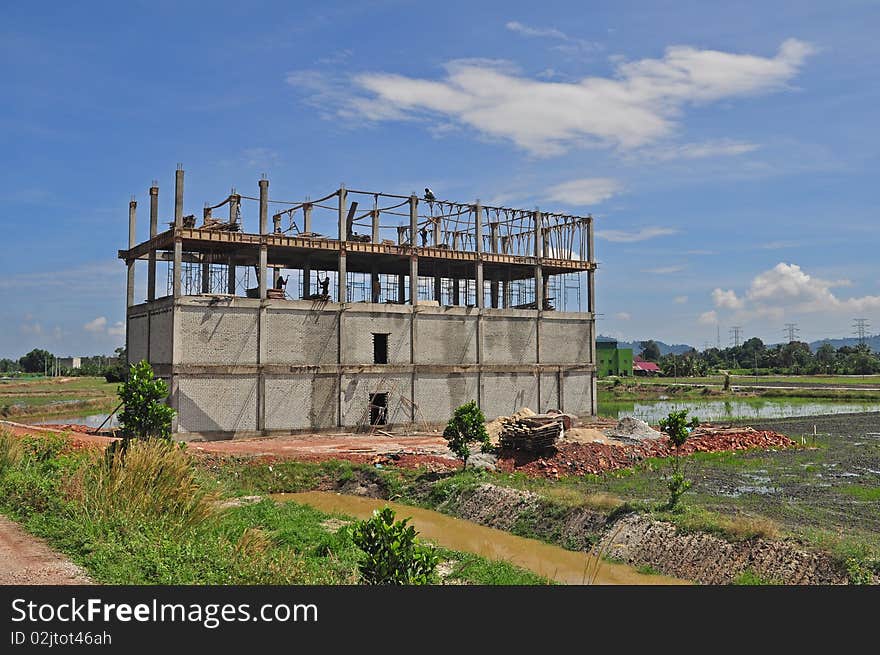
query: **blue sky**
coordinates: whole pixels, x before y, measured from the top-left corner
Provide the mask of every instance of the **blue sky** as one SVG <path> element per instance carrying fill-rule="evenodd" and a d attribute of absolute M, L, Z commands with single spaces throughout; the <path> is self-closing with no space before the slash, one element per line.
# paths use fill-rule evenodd
<path fill-rule="evenodd" d="M 672 342 L 727 345 L 733 324 L 768 342 L 782 340 L 784 323 L 796 322 L 804 340 L 849 335 L 855 317 L 869 318 L 872 332 L 880 330 L 880 286 L 876 198 L 880 144 L 876 115 L 880 100 L 880 5 L 876 2 L 452 2 L 250 3 L 150 2 L 7 5 L 0 44 L 5 97 L 0 106 L 3 172 L 0 356 L 16 356 L 40 346 L 62 355 L 109 352 L 124 341 L 125 266 L 114 257 L 127 241 L 127 205 L 132 193 L 139 201 L 139 239 L 146 235 L 149 184 L 159 180 L 161 219 L 170 218 L 175 163 L 185 163 L 187 214 L 225 197 L 230 187 L 255 196 L 260 174 L 269 176 L 273 198 L 320 196 L 340 185 L 405 194 L 429 185 L 440 197 L 596 215 L 598 331 L 624 339 L 653 337 Z M 145 269 L 139 268 L 138 298 L 143 298 Z"/>

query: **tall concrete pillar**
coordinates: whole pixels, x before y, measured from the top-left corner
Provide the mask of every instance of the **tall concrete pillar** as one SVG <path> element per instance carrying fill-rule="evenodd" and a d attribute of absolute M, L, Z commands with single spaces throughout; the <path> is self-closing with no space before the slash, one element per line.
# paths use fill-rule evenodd
<path fill-rule="evenodd" d="M 371 290 L 370 297 L 372 303 L 380 303 L 381 289 L 379 273 L 376 267 L 374 266 L 371 272 L 370 279 L 371 284 L 370 287 Z"/>
<path fill-rule="evenodd" d="M 433 224 L 433 246 L 438 247 L 441 242 L 441 222 L 440 218 L 435 218 Z"/>
<path fill-rule="evenodd" d="M 434 274 L 434 298 L 438 303 L 442 305 L 442 277 L 438 274 Z"/>
<path fill-rule="evenodd" d="M 499 227 L 498 223 L 492 223 L 490 226 L 490 244 L 492 253 L 499 253 Z"/>
<path fill-rule="evenodd" d="M 482 253 L 483 249 L 482 238 L 482 221 L 483 209 L 480 201 L 478 200 L 475 206 L 475 219 L 474 223 L 475 249 L 476 253 Z"/>
<path fill-rule="evenodd" d="M 410 224 L 409 237 L 410 247 L 415 248 L 418 244 L 417 236 L 418 226 L 418 197 L 414 194 L 412 194 L 409 199 L 410 215 Z"/>
<path fill-rule="evenodd" d="M 344 250 L 340 250 L 338 261 L 338 303 L 348 303 L 347 284 L 347 268 L 346 253 Z"/>
<path fill-rule="evenodd" d="M 378 210 L 373 210 L 371 214 L 372 224 L 371 240 L 374 244 L 380 242 L 380 216 Z"/>
<path fill-rule="evenodd" d="M 260 234 L 263 235 L 268 234 L 268 195 L 269 181 L 266 179 L 259 179 L 259 218 Z"/>
<path fill-rule="evenodd" d="M 312 294 L 311 279 L 311 266 L 310 257 L 306 254 L 302 271 L 302 292 L 301 297 L 305 298 Z"/>
<path fill-rule="evenodd" d="M 307 203 L 303 205 L 303 218 L 304 224 L 303 231 L 309 234 L 312 230 L 312 205 Z"/>
<path fill-rule="evenodd" d="M 347 239 L 347 217 L 346 213 L 347 197 L 347 193 L 344 186 L 340 186 L 338 193 L 338 238 L 340 246 L 338 258 L 338 266 L 337 297 L 339 303 L 348 303 L 347 284 L 347 265 L 345 247 L 345 243 Z"/>
<path fill-rule="evenodd" d="M 228 259 L 227 276 L 227 293 L 231 295 L 236 295 L 236 266 L 233 258 L 231 255 Z"/>
<path fill-rule="evenodd" d="M 534 226 L 534 255 L 538 262 L 535 266 L 535 306 L 538 311 L 543 310 L 544 302 L 544 285 L 542 268 L 540 262 L 544 255 L 544 241 L 543 218 L 541 213 L 537 208 L 533 214 Z"/>
<path fill-rule="evenodd" d="M 174 214 L 175 228 L 183 228 L 183 211 L 184 189 L 184 171 L 180 165 L 179 165 L 175 175 L 175 209 Z"/>
<path fill-rule="evenodd" d="M 259 255 L 259 296 L 261 300 L 265 300 L 267 296 L 267 277 L 268 273 L 267 266 L 267 258 L 268 250 L 267 246 L 264 244 L 260 246 Z"/>
<path fill-rule="evenodd" d="M 506 308 L 510 308 L 512 300 L 512 296 L 511 281 L 506 279 L 503 284 L 503 288 L 502 307 L 506 309 Z"/>
<path fill-rule="evenodd" d="M 150 237 L 151 239 L 157 235 L 158 231 L 158 188 L 155 184 L 149 189 L 150 199 Z M 148 267 L 148 281 L 147 300 L 151 302 L 155 300 L 156 286 L 156 253 L 155 249 L 151 249 L 149 254 Z"/>
<path fill-rule="evenodd" d="M 415 254 L 410 257 L 410 304 L 414 306 L 417 305 L 418 297 L 418 258 Z"/>
<path fill-rule="evenodd" d="M 481 309 L 484 307 L 484 279 L 483 262 L 479 259 L 476 264 L 476 282 L 475 286 L 476 298 L 476 306 Z"/>
<path fill-rule="evenodd" d="M 210 261 L 211 255 L 208 253 L 202 253 L 201 276 L 201 292 L 206 294 L 210 292 Z"/>
<path fill-rule="evenodd" d="M 595 314 L 595 298 L 594 271 L 591 267 L 587 274 L 588 278 L 588 288 L 587 311 L 591 313 Z M 588 216 L 587 223 L 587 258 L 591 265 L 594 263 L 593 218 Z"/>
<path fill-rule="evenodd" d="M 174 299 L 181 298 L 182 259 L 182 239 L 176 237 L 174 240 L 173 267 L 173 273 L 172 294 Z"/>
<path fill-rule="evenodd" d="M 129 259 L 127 265 L 127 307 L 134 306 L 135 267 L 135 259 Z M 136 241 L 136 210 L 137 204 L 136 200 L 132 199 L 129 204 L 129 250 L 135 247 Z"/>

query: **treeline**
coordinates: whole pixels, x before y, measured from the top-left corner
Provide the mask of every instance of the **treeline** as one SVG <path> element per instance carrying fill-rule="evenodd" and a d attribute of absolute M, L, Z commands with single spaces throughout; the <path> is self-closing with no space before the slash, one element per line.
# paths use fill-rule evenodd
<path fill-rule="evenodd" d="M 719 370 L 762 375 L 778 374 L 813 375 L 819 374 L 858 375 L 880 373 L 880 354 L 873 352 L 867 345 L 845 346 L 836 349 L 830 343 L 822 344 L 814 354 L 807 343 L 798 341 L 767 347 L 760 338 L 754 337 L 745 341 L 741 346 L 722 349 L 712 348 L 701 351 L 694 349 L 684 354 L 660 356 L 655 343 L 643 341 L 641 355 L 645 360 L 657 362 L 664 377 L 674 377 L 703 376 Z"/>
<path fill-rule="evenodd" d="M 125 348 L 116 348 L 114 356 L 98 355 L 80 358 L 81 364 L 79 368 L 74 368 L 58 365 L 61 360 L 67 358 L 61 358 L 43 349 L 34 349 L 17 360 L 6 358 L 0 359 L 0 374 L 14 375 L 23 374 L 56 374 L 66 376 L 82 376 L 105 377 L 108 382 L 118 382 L 124 379 L 127 369 L 125 365 L 127 358 Z"/>

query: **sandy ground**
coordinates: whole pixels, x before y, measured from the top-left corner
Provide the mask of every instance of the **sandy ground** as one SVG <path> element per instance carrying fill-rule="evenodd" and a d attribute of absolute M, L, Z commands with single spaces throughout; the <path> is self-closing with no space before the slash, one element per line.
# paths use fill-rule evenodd
<path fill-rule="evenodd" d="M 24 532 L 18 525 L 0 515 L 0 585 L 47 585 L 92 584 L 94 583 L 80 568 L 52 549 L 40 539 Z"/>

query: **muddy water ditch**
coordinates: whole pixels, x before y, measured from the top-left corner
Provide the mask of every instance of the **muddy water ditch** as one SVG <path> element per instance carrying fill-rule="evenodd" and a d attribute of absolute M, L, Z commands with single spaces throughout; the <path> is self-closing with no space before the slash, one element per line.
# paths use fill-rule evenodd
<path fill-rule="evenodd" d="M 491 560 L 505 560 L 543 576 L 567 584 L 623 584 L 627 585 L 688 584 L 685 580 L 665 576 L 640 573 L 635 567 L 605 561 L 585 552 L 576 552 L 536 540 L 517 536 L 507 532 L 429 510 L 377 499 L 322 492 L 305 492 L 289 494 L 272 494 L 275 501 L 291 501 L 311 506 L 323 511 L 367 518 L 373 510 L 387 505 L 394 509 L 398 517 L 411 517 L 411 522 L 422 538 L 451 549 L 477 554 Z"/>

